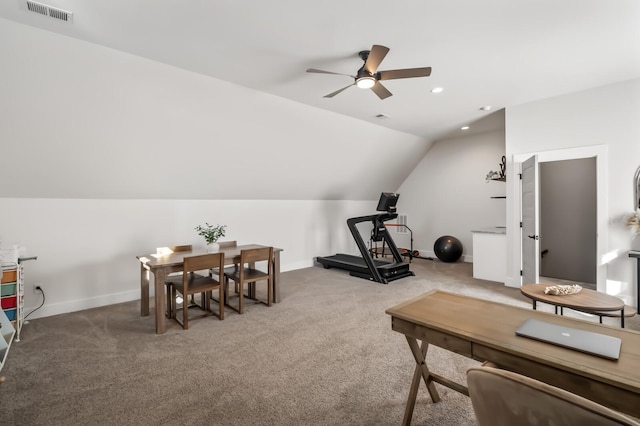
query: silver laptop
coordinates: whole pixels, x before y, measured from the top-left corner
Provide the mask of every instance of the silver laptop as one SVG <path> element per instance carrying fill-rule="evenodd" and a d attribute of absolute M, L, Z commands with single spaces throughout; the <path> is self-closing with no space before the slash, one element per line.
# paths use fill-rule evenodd
<path fill-rule="evenodd" d="M 605 358 L 615 360 L 619 359 L 621 343 L 621 339 L 619 338 L 606 335 L 563 326 L 534 319 L 527 319 L 516 331 L 516 335 L 525 337 L 580 351 Z"/>

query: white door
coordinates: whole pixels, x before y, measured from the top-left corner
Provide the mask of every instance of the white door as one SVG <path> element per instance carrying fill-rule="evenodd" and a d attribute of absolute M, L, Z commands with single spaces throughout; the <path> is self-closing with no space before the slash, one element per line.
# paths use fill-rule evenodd
<path fill-rule="evenodd" d="M 539 192 L 538 161 L 537 156 L 534 155 L 522 163 L 522 204 L 521 208 L 522 214 L 522 284 L 539 283 L 540 252 L 539 245 Z"/>

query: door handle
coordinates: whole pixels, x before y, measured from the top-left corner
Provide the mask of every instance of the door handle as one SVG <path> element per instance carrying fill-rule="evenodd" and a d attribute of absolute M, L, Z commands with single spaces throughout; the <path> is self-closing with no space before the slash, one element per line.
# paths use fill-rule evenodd
<path fill-rule="evenodd" d="M 528 238 L 536 240 L 538 240 L 541 238 L 537 235 L 529 235 Z"/>

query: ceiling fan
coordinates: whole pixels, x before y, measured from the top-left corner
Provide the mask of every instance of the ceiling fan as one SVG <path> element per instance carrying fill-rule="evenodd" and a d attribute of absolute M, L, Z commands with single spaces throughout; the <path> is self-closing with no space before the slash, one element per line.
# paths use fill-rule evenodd
<path fill-rule="evenodd" d="M 431 72 L 431 67 L 377 71 L 378 67 L 389 51 L 390 49 L 384 46 L 378 45 L 373 45 L 371 50 L 364 50 L 359 52 L 360 58 L 366 63 L 358 70 L 356 75 L 343 74 L 311 68 L 306 70 L 306 72 L 313 73 L 344 75 L 354 78 L 354 83 L 328 94 L 323 97 L 327 98 L 331 98 L 354 85 L 364 89 L 370 88 L 381 100 L 393 95 L 379 82 L 385 80 L 430 76 Z"/>

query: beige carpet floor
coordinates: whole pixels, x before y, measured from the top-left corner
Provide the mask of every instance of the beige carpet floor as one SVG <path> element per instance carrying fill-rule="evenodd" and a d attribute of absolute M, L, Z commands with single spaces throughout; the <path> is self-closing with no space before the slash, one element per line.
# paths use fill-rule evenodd
<path fill-rule="evenodd" d="M 417 275 L 384 285 L 349 276 L 345 271 L 315 267 L 282 273 L 281 302 L 271 307 L 249 303 L 243 316 L 227 309 L 224 322 L 212 317 L 194 321 L 186 332 L 176 322 L 169 321 L 167 334 L 155 335 L 153 316 L 141 317 L 137 301 L 29 321 L 23 328 L 21 342 L 14 342 L 2 373 L 7 379 L 0 386 L 0 425 L 398 425 L 401 421 L 415 363 L 403 335 L 391 331 L 386 308 L 435 288 L 525 307 L 531 304 L 516 290 L 499 284 L 472 279 L 472 264 L 414 259 L 411 268 Z M 433 404 L 422 384 L 413 418 L 413 425 L 475 425 L 470 399 L 437 384 L 443 401 Z M 435 347 L 428 351 L 429 368 L 464 384 L 466 369 L 478 363 Z M 627 328 L 640 330 L 638 316 L 630 319 Z M 585 316 L 572 312 L 567 315 Z"/>

